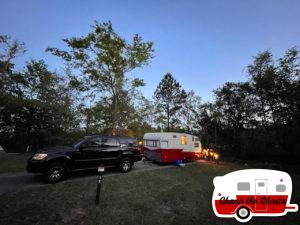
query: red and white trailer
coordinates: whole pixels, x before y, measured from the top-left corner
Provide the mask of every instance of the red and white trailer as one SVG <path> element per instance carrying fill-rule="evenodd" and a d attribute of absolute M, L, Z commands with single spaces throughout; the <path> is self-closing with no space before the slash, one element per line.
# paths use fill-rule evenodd
<path fill-rule="evenodd" d="M 183 133 L 163 132 L 158 132 L 156 133 L 145 133 L 143 140 L 143 148 L 144 154 L 146 158 L 151 160 L 164 163 L 173 162 L 177 160 L 183 160 L 185 159 L 190 160 L 194 160 L 198 158 L 201 154 L 201 143 L 198 137 L 191 135 Z"/>
<path fill-rule="evenodd" d="M 241 170 L 229 173 L 223 176 L 215 177 L 213 181 L 215 187 L 212 199 L 213 210 L 218 217 L 234 217 L 241 222 L 246 222 L 250 220 L 252 216 L 282 216 L 289 212 L 295 212 L 299 209 L 297 204 L 290 204 L 290 202 L 292 191 L 292 180 L 288 173 L 280 171 L 263 169 L 247 169 L 245 170 Z"/>

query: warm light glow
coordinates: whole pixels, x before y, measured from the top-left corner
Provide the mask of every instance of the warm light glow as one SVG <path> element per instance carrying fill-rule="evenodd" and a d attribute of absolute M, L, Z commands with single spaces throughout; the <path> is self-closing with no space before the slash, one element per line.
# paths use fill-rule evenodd
<path fill-rule="evenodd" d="M 214 158 L 217 159 L 219 158 L 219 155 L 216 153 L 214 153 Z"/>
<path fill-rule="evenodd" d="M 141 142 L 140 140 L 138 144 L 141 146 L 143 144 L 142 140 Z"/>
<path fill-rule="evenodd" d="M 181 143 L 184 145 L 188 144 L 187 143 L 187 137 L 185 136 L 181 136 Z"/>

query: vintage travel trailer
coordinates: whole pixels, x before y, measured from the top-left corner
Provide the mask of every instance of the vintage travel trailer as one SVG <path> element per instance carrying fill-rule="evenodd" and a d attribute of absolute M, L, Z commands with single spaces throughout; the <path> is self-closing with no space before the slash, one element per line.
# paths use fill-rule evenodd
<path fill-rule="evenodd" d="M 215 177 L 213 181 L 215 189 L 214 190 L 212 200 L 213 210 L 218 217 L 234 217 L 241 222 L 246 222 L 250 220 L 252 216 L 280 216 L 284 215 L 288 212 L 295 212 L 299 209 L 297 204 L 290 204 L 290 202 L 292 191 L 292 180 L 288 173 L 274 170 L 258 169 L 247 169 L 245 170 L 241 170 L 229 173 L 223 176 Z"/>
<path fill-rule="evenodd" d="M 164 163 L 173 162 L 177 160 L 195 160 L 200 156 L 201 152 L 201 143 L 198 137 L 191 135 L 183 133 L 163 132 L 158 132 L 156 133 L 145 133 L 143 140 L 143 151 L 146 158 L 155 161 Z"/>

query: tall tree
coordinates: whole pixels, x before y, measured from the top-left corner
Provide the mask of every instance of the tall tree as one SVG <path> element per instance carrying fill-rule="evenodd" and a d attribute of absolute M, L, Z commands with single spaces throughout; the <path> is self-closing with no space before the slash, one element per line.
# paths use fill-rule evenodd
<path fill-rule="evenodd" d="M 126 75 L 131 71 L 147 64 L 153 56 L 153 42 L 143 42 L 142 38 L 138 35 L 134 35 L 132 42 L 128 43 L 125 39 L 115 32 L 110 21 L 103 23 L 95 22 L 91 32 L 84 37 L 76 38 L 77 37 L 64 39 L 64 41 L 71 50 L 65 51 L 54 48 L 47 48 L 51 53 L 64 59 L 68 65 L 76 70 L 77 74 L 70 77 L 71 83 L 74 87 L 93 95 L 97 97 L 100 93 L 107 101 L 109 105 L 112 125 L 113 134 L 117 128 L 122 126 L 123 121 L 121 117 L 124 112 L 121 104 L 128 102 L 123 100 L 131 99 L 130 90 L 144 85 L 143 80 L 137 78 L 130 80 Z"/>
<path fill-rule="evenodd" d="M 196 95 L 194 91 L 189 91 L 187 94 L 186 101 L 183 103 L 182 108 L 180 111 L 181 118 L 181 122 L 184 129 L 187 133 L 191 133 L 191 132 L 195 133 L 197 128 L 195 127 L 198 115 L 197 112 L 201 106 L 201 99 L 200 97 Z"/>
<path fill-rule="evenodd" d="M 165 114 L 167 131 L 170 131 L 170 123 L 172 119 L 175 120 L 175 116 L 179 111 L 182 107 L 186 100 L 187 96 L 186 92 L 185 91 L 172 75 L 171 73 L 167 73 L 163 78 L 159 84 L 154 94 L 154 98 L 158 103 L 157 107 L 161 110 L 161 113 Z"/>
<path fill-rule="evenodd" d="M 210 112 L 217 111 L 221 116 L 218 121 L 217 138 L 228 150 L 233 150 L 239 156 L 253 155 L 279 157 L 284 155 L 291 159 L 295 156 L 299 145 L 299 117 L 300 87 L 299 83 L 300 71 L 299 51 L 295 48 L 288 50 L 284 56 L 278 60 L 274 60 L 271 52 L 268 51 L 260 53 L 255 57 L 253 63 L 248 66 L 248 73 L 250 79 L 246 82 L 237 82 L 239 83 L 228 82 L 220 88 L 215 91 L 216 99 L 213 110 L 209 109 Z M 214 125 L 214 121 L 209 118 L 209 113 L 199 113 L 199 124 L 209 128 Z M 206 129 L 205 137 L 210 137 L 210 130 Z"/>
<path fill-rule="evenodd" d="M 272 140 L 275 135 L 276 139 L 273 142 L 286 152 L 291 149 L 291 143 L 287 143 L 287 137 L 294 133 L 299 125 L 296 125 L 299 120 L 297 105 L 299 105 L 299 78 L 300 70 L 299 53 L 296 47 L 288 50 L 284 56 L 275 62 L 273 59 L 272 53 L 268 51 L 258 54 L 255 58 L 254 62 L 247 68 L 250 76 L 250 83 L 253 88 L 257 101 L 256 100 L 257 117 L 261 119 L 262 123 L 261 124 L 267 136 L 267 140 Z"/>
<path fill-rule="evenodd" d="M 0 91 L 3 93 L 11 94 L 15 96 L 21 97 L 23 94 L 22 88 L 24 84 L 24 81 L 20 73 L 13 71 L 14 69 L 14 59 L 19 55 L 23 54 L 25 51 L 25 45 L 24 43 L 17 40 L 13 40 L 8 36 L 4 35 L 0 35 Z"/>
<path fill-rule="evenodd" d="M 62 77 L 55 73 L 49 71 L 47 66 L 43 60 L 38 61 L 32 60 L 27 63 L 23 72 L 17 72 L 13 70 L 13 58 L 18 55 L 23 48 L 17 46 L 19 42 L 14 41 L 12 45 L 8 44 L 4 46 L 12 46 L 13 50 L 9 50 L 0 48 L 1 56 L 1 72 L 0 82 L 1 86 L 0 99 L 0 145 L 4 146 L 9 151 L 25 151 L 28 146 L 36 147 L 50 144 L 57 144 L 65 140 L 64 136 L 72 131 L 79 125 L 75 121 L 72 105 L 72 99 L 69 93 L 68 88 Z M 3 53 L 8 52 L 8 57 Z M 5 39 L 6 42 L 8 43 L 8 39 Z"/>
<path fill-rule="evenodd" d="M 215 106 L 222 116 L 221 121 L 226 128 L 226 132 L 228 137 L 233 137 L 227 139 L 226 144 L 231 146 L 233 150 L 235 150 L 236 155 L 239 156 L 241 155 L 243 144 L 241 140 L 241 135 L 245 128 L 253 128 L 255 124 L 256 115 L 253 108 L 254 99 L 252 94 L 252 90 L 248 82 L 242 82 L 236 83 L 228 82 L 222 87 L 216 90 L 215 91 L 216 97 L 216 101 Z"/>
<path fill-rule="evenodd" d="M 219 144 L 224 144 L 221 139 L 222 126 L 222 122 L 221 121 L 223 116 L 214 103 L 205 103 L 200 105 L 200 107 L 197 107 L 196 116 L 194 125 L 196 129 L 195 128 L 194 133 L 201 137 L 201 141 L 204 147 L 214 147 Z"/>

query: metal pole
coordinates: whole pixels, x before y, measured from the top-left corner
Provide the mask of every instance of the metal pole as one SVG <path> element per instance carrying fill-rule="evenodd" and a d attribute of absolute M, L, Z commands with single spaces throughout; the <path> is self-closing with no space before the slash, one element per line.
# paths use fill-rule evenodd
<path fill-rule="evenodd" d="M 99 205 L 100 199 L 100 194 L 101 186 L 102 178 L 102 174 L 99 174 L 98 179 L 97 190 L 95 203 L 97 204 L 95 205 Z"/>

